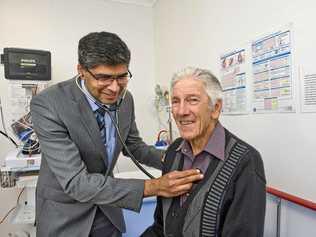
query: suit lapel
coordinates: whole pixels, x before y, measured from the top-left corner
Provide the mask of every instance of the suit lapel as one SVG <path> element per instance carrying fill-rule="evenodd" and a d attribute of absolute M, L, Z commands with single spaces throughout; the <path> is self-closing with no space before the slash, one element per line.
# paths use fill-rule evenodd
<path fill-rule="evenodd" d="M 74 87 L 73 85 L 72 89 L 73 94 L 76 104 L 77 102 L 78 114 L 80 117 L 82 122 L 89 134 L 93 144 L 95 145 L 97 151 L 100 151 L 102 157 L 107 167 L 107 156 L 104 145 L 101 140 L 100 135 L 99 127 L 98 126 L 94 115 L 89 104 L 86 99 L 84 95 L 76 85 L 74 82 Z"/>

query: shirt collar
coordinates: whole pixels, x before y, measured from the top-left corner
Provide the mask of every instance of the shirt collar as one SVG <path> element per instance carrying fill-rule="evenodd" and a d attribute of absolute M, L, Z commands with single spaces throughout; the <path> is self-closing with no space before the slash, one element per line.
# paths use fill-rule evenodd
<path fill-rule="evenodd" d="M 219 121 L 217 123 L 208 141 L 208 142 L 203 150 L 213 155 L 219 159 L 222 160 L 226 159 L 225 158 L 225 132 L 224 128 Z M 193 153 L 190 144 L 185 140 L 183 140 L 179 146 L 177 147 L 176 151 L 180 151 L 185 154 L 189 153 Z"/>

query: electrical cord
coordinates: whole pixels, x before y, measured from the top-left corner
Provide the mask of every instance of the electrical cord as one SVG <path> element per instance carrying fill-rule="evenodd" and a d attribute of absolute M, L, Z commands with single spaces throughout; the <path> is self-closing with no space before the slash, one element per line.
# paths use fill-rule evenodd
<path fill-rule="evenodd" d="M 4 121 L 4 117 L 2 108 L 1 99 L 0 97 L 0 113 L 2 124 L 2 128 L 3 126 L 4 131 L 1 131 L 0 129 L 0 134 L 1 134 L 11 141 L 15 146 L 16 148 L 18 147 L 17 143 L 13 140 L 14 139 L 10 137 L 7 133 Z"/>
<path fill-rule="evenodd" d="M 160 141 L 161 139 L 161 137 L 160 137 L 162 133 L 168 133 L 168 131 L 164 129 L 162 130 L 160 130 L 157 137 L 157 141 Z"/>
<path fill-rule="evenodd" d="M 2 131 L 0 131 L 0 135 L 1 134 L 11 141 L 15 146 L 17 148 L 18 148 L 18 144 L 8 135 L 6 133 Z"/>
<path fill-rule="evenodd" d="M 10 213 L 18 207 L 20 198 L 25 188 L 26 187 L 23 187 L 18 196 L 17 201 L 15 206 L 8 211 L 2 219 L 1 218 L 0 224 L 2 224 L 10 214 Z"/>
<path fill-rule="evenodd" d="M 2 108 L 1 97 L 0 98 L 0 112 L 2 124 L 3 130 L 4 128 L 4 133 L 7 134 L 7 133 L 4 121 L 4 117 Z"/>

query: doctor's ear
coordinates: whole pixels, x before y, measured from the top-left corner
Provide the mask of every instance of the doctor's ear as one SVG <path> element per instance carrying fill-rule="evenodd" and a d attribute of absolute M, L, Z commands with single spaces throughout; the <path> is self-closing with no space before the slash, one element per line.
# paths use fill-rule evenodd
<path fill-rule="evenodd" d="M 82 79 L 84 75 L 83 72 L 83 67 L 79 64 L 77 66 L 77 70 L 78 74 Z"/>

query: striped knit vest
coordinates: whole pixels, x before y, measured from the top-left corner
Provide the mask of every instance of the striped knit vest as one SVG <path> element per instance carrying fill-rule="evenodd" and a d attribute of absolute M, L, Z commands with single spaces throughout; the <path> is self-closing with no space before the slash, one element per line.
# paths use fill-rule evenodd
<path fill-rule="evenodd" d="M 226 188 L 229 184 L 232 177 L 241 158 L 248 152 L 248 148 L 231 136 L 225 150 L 225 161 L 221 161 L 209 179 L 201 188 L 192 201 L 188 209 L 183 228 L 183 237 L 191 236 L 212 237 L 217 237 L 217 234 L 219 222 L 219 216 L 221 208 L 221 203 L 225 195 Z M 179 157 L 175 156 L 175 152 L 172 148 L 171 151 L 167 153 L 167 155 L 173 157 L 173 162 L 169 171 L 176 170 L 179 164 Z M 164 227 L 166 224 L 166 215 L 171 205 L 171 199 L 163 199 L 163 211 Z M 175 143 L 180 144 L 181 140 Z"/>

